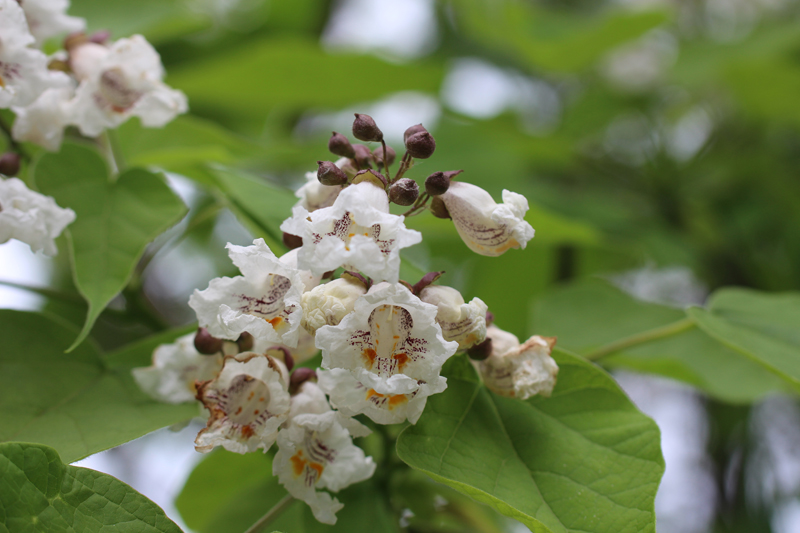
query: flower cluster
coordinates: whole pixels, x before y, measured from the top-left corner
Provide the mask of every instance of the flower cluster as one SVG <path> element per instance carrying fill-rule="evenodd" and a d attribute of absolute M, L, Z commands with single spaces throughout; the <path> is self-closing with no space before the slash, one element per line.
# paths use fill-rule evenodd
<path fill-rule="evenodd" d="M 427 209 L 442 218 L 450 218 L 467 245 L 480 254 L 497 256 L 512 248 L 524 248 L 534 231 L 524 218 L 528 202 L 520 195 L 504 190 L 504 204 L 497 205 L 485 190 L 454 179 L 460 172 L 436 172 L 427 178 L 423 194 L 415 181 L 403 176 L 415 160 L 431 156 L 436 146 L 432 135 L 419 124 L 406 130 L 405 153 L 394 177 L 388 169 L 396 157 L 372 118 L 357 114 L 352 133 L 360 140 L 381 143 L 373 151 L 335 132 L 328 147 L 340 160 L 318 162 L 319 169 L 298 192 L 299 201 L 281 228 L 290 251 L 279 257 L 259 238 L 249 246 L 228 245 L 229 256 L 242 275 L 213 279 L 205 290 L 196 290 L 188 302 L 197 314 L 200 328 L 192 346 L 190 335 L 155 351 L 153 367 L 135 370 L 136 379 L 150 395 L 169 402 L 196 397 L 210 413 L 206 426 L 195 439 L 196 449 L 204 453 L 217 445 L 240 454 L 277 445 L 272 470 L 291 495 L 308 503 L 318 521 L 333 524 L 342 505 L 330 494 L 371 476 L 377 465 L 352 441 L 371 432 L 353 417 L 364 416 L 376 424 L 417 423 L 430 396 L 445 391 L 448 381 L 441 373 L 444 363 L 457 352 L 466 352 L 475 362 L 489 389 L 499 394 L 525 399 L 534 394 L 550 395 L 558 368 L 549 354 L 554 340 L 535 337 L 521 345 L 515 337 L 492 326 L 487 306 L 479 297 L 467 302 L 458 290 L 437 283 L 443 272 L 430 272 L 413 285 L 400 279 L 400 251 L 421 241 L 421 233 L 405 227 L 405 218 Z M 321 350 L 320 369 L 300 366 Z M 402 216 L 391 213 L 391 203 L 410 207 Z"/>

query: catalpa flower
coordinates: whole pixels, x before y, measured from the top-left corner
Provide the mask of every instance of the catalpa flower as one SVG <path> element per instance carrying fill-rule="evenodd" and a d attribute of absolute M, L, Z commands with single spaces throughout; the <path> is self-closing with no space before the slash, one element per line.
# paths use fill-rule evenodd
<path fill-rule="evenodd" d="M 446 192 L 436 198 L 443 202 L 461 238 L 469 248 L 479 254 L 487 256 L 498 256 L 512 248 L 525 248 L 527 243 L 534 235 L 534 229 L 523 218 L 530 207 L 525 196 L 503 189 L 503 204 L 498 205 L 484 189 L 468 183 L 453 181 Z"/>
<path fill-rule="evenodd" d="M 376 422 L 385 424 L 402 422 L 407 419 L 413 423 L 420 417 L 429 395 L 443 391 L 446 387 L 446 379 L 440 376 L 441 366 L 458 348 L 458 343 L 445 341 L 436 320 L 437 308 L 420 300 L 400 284 L 381 284 L 357 301 L 353 312 L 346 316 L 338 326 L 323 326 L 317 331 L 316 344 L 322 351 L 322 366 L 330 370 L 318 372 L 320 386 L 330 397 L 332 405 L 348 416 L 363 413 Z"/>
<path fill-rule="evenodd" d="M 291 495 L 306 502 L 310 506 L 315 518 L 322 523 L 336 524 L 336 514 L 344 505 L 322 489 L 337 492 L 354 483 L 369 479 L 373 474 L 376 466 L 371 457 L 366 457 L 363 451 L 352 443 L 351 433 L 341 424 L 342 418 L 337 412 L 329 411 L 321 414 L 303 414 L 295 416 L 288 428 L 281 430 L 278 436 L 278 450 L 273 461 L 273 472 Z"/>
<path fill-rule="evenodd" d="M 17 114 L 13 126 L 12 133 L 15 140 L 34 143 L 50 151 L 56 151 L 60 148 L 63 138 L 64 129 L 70 122 L 72 114 L 72 99 L 74 95 L 74 88 L 70 86 L 46 89 L 36 101 L 25 107 L 13 107 L 12 110 Z"/>
<path fill-rule="evenodd" d="M 312 336 L 317 329 L 325 325 L 338 325 L 343 318 L 353 310 L 356 300 L 367 292 L 366 286 L 359 280 L 353 277 L 344 276 L 319 286 L 303 294 L 302 299 L 303 316 L 302 325 Z"/>
<path fill-rule="evenodd" d="M 363 181 L 344 189 L 336 199 L 333 205 L 310 213 L 300 205 L 293 207 L 293 216 L 281 225 L 281 231 L 304 238 L 298 257 L 298 266 L 319 275 L 342 266 L 349 270 L 360 271 L 375 279 L 397 282 L 399 273 L 400 258 L 399 254 L 401 249 L 421 242 L 421 233 L 405 228 L 403 217 L 390 214 L 388 198 L 384 190 L 370 181 Z"/>
<path fill-rule="evenodd" d="M 36 41 L 36 45 L 40 48 L 47 39 L 84 30 L 87 22 L 82 18 L 65 15 L 69 5 L 69 0 L 22 0 L 21 5 L 27 20 L 30 31 Z"/>
<path fill-rule="evenodd" d="M 261 448 L 266 452 L 275 441 L 279 428 L 287 419 L 290 407 L 290 396 L 288 392 L 288 373 L 284 364 L 274 358 L 250 352 L 246 352 L 235 356 L 225 356 L 222 370 L 214 379 L 198 385 L 197 397 L 209 411 L 210 416 L 206 427 L 198 433 L 195 443 L 197 452 L 208 452 L 216 446 L 221 446 L 230 451 L 243 454 Z"/>
<path fill-rule="evenodd" d="M 459 291 L 450 287 L 437 285 L 430 285 L 422 290 L 419 297 L 424 302 L 437 306 L 438 311 L 436 319 L 442 331 L 445 340 L 458 342 L 460 352 L 476 344 L 483 342 L 486 336 L 486 320 L 487 306 L 480 298 L 475 298 L 467 305 Z"/>
<path fill-rule="evenodd" d="M 30 190 L 26 186 L 22 181 L 17 178 L 0 179 L 0 243 L 7 242 L 11 237 L 28 244 L 34 252 L 41 250 L 47 255 L 53 256 L 58 252 L 54 241 L 68 225 L 75 220 L 75 212 L 69 209 L 59 207 L 52 198 Z"/>
<path fill-rule="evenodd" d="M 486 359 L 477 363 L 485 383 L 490 390 L 500 395 L 525 400 L 536 394 L 549 397 L 555 385 L 559 367 L 550 355 L 557 339 L 550 337 L 533 336 L 522 345 L 516 336 L 491 325 L 487 330 L 487 338 L 491 338 L 491 355 Z"/>
<path fill-rule="evenodd" d="M 225 277 L 212 279 L 205 291 L 195 290 L 188 303 L 196 312 L 200 326 L 208 328 L 211 335 L 220 338 L 236 339 L 240 334 L 246 331 L 256 337 L 293 347 L 297 345 L 302 312 L 300 301 L 305 286 L 301 271 L 288 266 L 274 255 L 263 239 L 256 239 L 251 246 L 245 247 L 228 244 L 229 256 L 244 275 L 231 278 Z"/>

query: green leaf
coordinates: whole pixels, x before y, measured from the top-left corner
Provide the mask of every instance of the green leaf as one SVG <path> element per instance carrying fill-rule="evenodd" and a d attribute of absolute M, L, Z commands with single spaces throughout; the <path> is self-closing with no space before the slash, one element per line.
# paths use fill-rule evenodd
<path fill-rule="evenodd" d="M 706 309 L 692 307 L 686 311 L 697 323 L 702 330 L 723 344 L 751 359 L 765 368 L 788 381 L 796 391 L 800 392 L 800 301 L 800 293 L 794 292 L 772 294 L 746 289 L 731 288 L 719 290 L 713 294 Z"/>
<path fill-rule="evenodd" d="M 65 144 L 58 154 L 45 154 L 36 165 L 35 178 L 37 185 L 44 194 L 54 197 L 59 206 L 73 208 L 78 218 L 68 229 L 76 286 L 89 305 L 85 326 L 68 350 L 74 349 L 88 334 L 98 316 L 113 297 L 123 289 L 132 276 L 135 267 L 147 244 L 164 231 L 179 221 L 186 212 L 186 207 L 159 175 L 140 169 L 133 169 L 123 172 L 115 182 L 109 180 L 105 163 L 95 151 L 84 146 Z"/>
<path fill-rule="evenodd" d="M 485 388 L 465 357 L 459 356 L 449 361 L 443 373 L 448 376 L 448 388 L 444 393 L 431 397 L 420 420 L 402 432 L 397 443 L 398 456 L 409 465 L 521 522 L 536 532 L 655 532 L 654 498 L 664 468 L 658 427 L 630 402 L 611 377 L 595 366 L 575 356 L 561 352 L 553 354 L 560 367 L 558 384 L 551 398 L 536 397 L 522 401 L 495 396 Z"/>
<path fill-rule="evenodd" d="M 63 354 L 63 346 L 76 336 L 77 328 L 47 315 L 0 309 L 0 337 L 4 340 L 0 354 L 0 442 L 13 441 L 39 442 L 55 448 L 63 459 L 68 463 L 134 439 L 160 428 L 190 419 L 197 414 L 197 406 L 193 404 L 172 405 L 156 402 L 140 391 L 126 368 L 110 369 L 104 364 L 100 350 L 90 341 L 85 341 L 69 354 Z"/>
<path fill-rule="evenodd" d="M 107 354 L 105 358 L 106 363 L 112 368 L 122 367 L 130 369 L 136 367 L 149 366 L 152 362 L 152 355 L 154 351 L 159 345 L 173 343 L 177 338 L 197 330 L 196 324 L 189 325 L 165 331 L 145 338 L 138 341 L 122 347 Z"/>
<path fill-rule="evenodd" d="M 165 515 L 164 511 L 151 501 L 124 483 L 109 475 L 84 468 L 64 465 L 55 449 L 46 446 L 22 443 L 2 443 L 0 447 L 0 532 L 44 531 L 50 533 L 62 532 L 69 533 L 78 531 L 84 533 L 115 531 L 123 533 L 181 533 L 180 528 Z"/>

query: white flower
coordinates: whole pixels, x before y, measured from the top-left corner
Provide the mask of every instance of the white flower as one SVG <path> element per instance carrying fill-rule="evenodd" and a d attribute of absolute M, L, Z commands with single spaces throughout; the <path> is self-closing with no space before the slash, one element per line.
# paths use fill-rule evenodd
<path fill-rule="evenodd" d="M 36 40 L 36 44 L 39 48 L 47 40 L 53 37 L 84 30 L 87 22 L 82 18 L 65 15 L 69 5 L 69 0 L 23 0 L 21 4 L 27 20 L 30 31 Z"/>
<path fill-rule="evenodd" d="M 342 266 L 350 270 L 360 271 L 377 280 L 387 280 L 394 283 L 398 281 L 401 249 L 421 242 L 421 233 L 404 227 L 403 217 L 389 214 L 388 197 L 383 189 L 367 180 L 344 189 L 336 199 L 333 205 L 310 213 L 302 206 L 294 206 L 292 218 L 286 220 L 281 226 L 282 231 L 302 237 L 303 243 L 298 256 L 299 267 L 321 275 Z"/>
<path fill-rule="evenodd" d="M 195 383 L 211 380 L 218 374 L 222 367 L 223 359 L 222 353 L 211 355 L 200 354 L 194 347 L 194 341 L 195 333 L 191 333 L 177 339 L 174 343 L 161 345 L 153 352 L 153 365 L 145 368 L 135 368 L 132 372 L 135 379 L 141 388 L 150 396 L 160 401 L 171 403 L 180 403 L 194 400 L 197 391 Z"/>
<path fill-rule="evenodd" d="M 297 393 L 292 396 L 289 416 L 284 426 L 287 427 L 296 416 L 303 414 L 322 414 L 332 410 L 331 409 L 325 394 L 315 382 L 309 380 L 302 383 Z"/>
<path fill-rule="evenodd" d="M 34 42 L 34 38 L 29 31 L 24 12 L 16 0 L 0 0 L 0 109 L 15 106 L 25 106 L 37 99 L 42 92 L 49 88 L 68 85 L 69 79 L 65 73 L 47 70 L 48 58 L 44 53 L 30 46 Z"/>
<path fill-rule="evenodd" d="M 338 325 L 343 318 L 353 310 L 356 300 L 368 291 L 363 283 L 352 277 L 345 276 L 316 287 L 302 295 L 303 316 L 302 325 L 312 336 L 317 329 L 325 325 Z"/>
<path fill-rule="evenodd" d="M 303 281 L 303 292 L 307 292 L 318 286 L 321 280 L 321 275 L 315 275 L 307 270 L 299 270 Z M 298 258 L 299 248 L 292 249 L 280 257 L 280 262 L 290 268 L 294 269 L 298 269 Z"/>
<path fill-rule="evenodd" d="M 265 339 L 256 339 L 256 346 L 266 346 L 264 350 L 254 348 L 253 351 L 260 353 L 265 353 L 284 360 L 285 357 L 284 350 L 290 354 L 295 364 L 300 364 L 314 357 L 320 351 L 316 348 L 314 336 L 308 333 L 303 327 L 298 328 L 298 336 L 297 345 L 293 347 L 278 343 L 270 342 Z"/>
<path fill-rule="evenodd" d="M 33 103 L 25 107 L 12 107 L 17 116 L 12 129 L 14 140 L 35 143 L 50 151 L 56 151 L 60 148 L 63 138 L 64 128 L 69 124 L 72 111 L 72 99 L 75 90 L 70 86 L 48 89 Z"/>
<path fill-rule="evenodd" d="M 278 449 L 273 462 L 273 472 L 291 495 L 306 502 L 310 507 L 316 519 L 322 523 L 336 524 L 335 513 L 344 506 L 329 494 L 317 490 L 324 489 L 336 492 L 352 484 L 371 478 L 376 467 L 371 457 L 366 457 L 363 451 L 352 443 L 351 434 L 340 424 L 341 416 L 332 411 L 319 414 L 304 414 L 296 416 L 289 427 L 280 431 L 278 438 Z"/>
<path fill-rule="evenodd" d="M 358 300 L 352 313 L 346 316 L 338 326 L 323 326 L 316 333 L 316 344 L 322 351 L 322 367 L 331 370 L 318 372 L 320 387 L 330 396 L 331 404 L 348 417 L 362 412 L 376 422 L 385 424 L 402 422 L 407 419 L 413 423 L 419 418 L 429 395 L 443 391 L 446 387 L 446 379 L 440 376 L 441 366 L 457 349 L 458 343 L 445 341 L 436 320 L 437 308 L 420 300 L 399 283 L 381 287 Z"/>
<path fill-rule="evenodd" d="M 288 373 L 283 363 L 272 358 L 250 352 L 245 352 L 234 357 L 226 356 L 223 368 L 217 377 L 198 386 L 198 397 L 211 414 L 205 428 L 199 432 L 195 441 L 195 450 L 206 453 L 218 445 L 230 451 L 243 454 L 261 448 L 266 452 L 274 442 L 280 427 L 289 416 L 290 398 L 288 391 Z"/>
<path fill-rule="evenodd" d="M 17 178 L 0 180 L 0 244 L 13 238 L 27 243 L 33 251 L 43 250 L 46 255 L 53 256 L 58 252 L 54 241 L 64 229 L 69 224 L 75 220 L 75 213 L 70 209 L 60 208 L 53 199 L 28 189 L 22 181 Z"/>
<path fill-rule="evenodd" d="M 516 336 L 491 325 L 487 330 L 487 337 L 491 338 L 492 353 L 488 358 L 478 364 L 479 369 L 488 388 L 499 395 L 525 400 L 536 394 L 549 397 L 556 383 L 558 368 L 550 353 L 556 342 L 555 338 L 534 336 L 522 345 Z"/>
<path fill-rule="evenodd" d="M 485 190 L 469 183 L 453 181 L 445 193 L 438 197 L 445 205 L 461 238 L 469 248 L 479 254 L 489 256 L 498 256 L 511 248 L 525 248 L 527 243 L 534 235 L 534 229 L 523 219 L 529 208 L 526 197 L 503 189 L 503 204 L 497 204 Z"/>
<path fill-rule="evenodd" d="M 225 277 L 212 279 L 205 291 L 195 290 L 188 303 L 196 312 L 200 326 L 206 327 L 213 336 L 220 338 L 236 339 L 245 330 L 256 337 L 293 347 L 297 345 L 302 311 L 300 301 L 304 285 L 300 271 L 286 266 L 271 251 L 263 239 L 256 239 L 251 246 L 245 247 L 228 244 L 229 256 L 244 275 L 231 278 Z"/>
<path fill-rule="evenodd" d="M 161 127 L 188 109 L 186 96 L 181 92 L 170 88 L 162 82 L 164 71 L 158 54 L 142 36 L 135 35 L 129 38 L 117 40 L 109 48 L 93 43 L 86 43 L 78 46 L 70 52 L 70 64 L 80 83 L 76 93 L 72 123 L 77 126 L 84 135 L 95 137 L 106 129 L 115 128 L 133 116 L 139 117 L 144 127 Z"/>
<path fill-rule="evenodd" d="M 450 287 L 437 285 L 431 285 L 420 291 L 420 299 L 424 302 L 437 306 L 438 310 L 436 319 L 442 331 L 445 340 L 458 342 L 460 351 L 465 350 L 476 344 L 482 343 L 486 336 L 486 319 L 487 305 L 480 299 L 476 297 L 467 305 L 460 292 Z"/>

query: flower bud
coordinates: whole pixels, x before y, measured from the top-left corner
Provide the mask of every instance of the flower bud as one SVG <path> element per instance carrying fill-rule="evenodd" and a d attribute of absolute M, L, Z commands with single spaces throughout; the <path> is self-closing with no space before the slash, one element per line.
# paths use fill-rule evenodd
<path fill-rule="evenodd" d="M 559 368 L 550 354 L 557 339 L 538 336 L 533 336 L 521 345 L 516 336 L 491 325 L 487 330 L 487 340 L 491 339 L 491 355 L 478 364 L 484 382 L 489 389 L 499 395 L 525 400 L 536 394 L 549 397 L 555 386 Z"/>
<path fill-rule="evenodd" d="M 18 153 L 12 152 L 5 152 L 0 158 L 0 174 L 10 177 L 16 176 L 19 172 L 21 159 Z"/>
<path fill-rule="evenodd" d="M 445 219 L 451 219 L 450 215 L 446 206 L 439 196 L 433 196 L 429 208 L 431 212 L 435 217 Z"/>
<path fill-rule="evenodd" d="M 282 241 L 285 246 L 290 250 L 302 247 L 303 243 L 302 237 L 283 232 Z"/>
<path fill-rule="evenodd" d="M 369 115 L 355 113 L 355 120 L 353 124 L 352 130 L 354 137 L 362 141 L 368 142 L 372 141 L 379 142 L 383 139 L 383 134 L 374 121 Z"/>
<path fill-rule="evenodd" d="M 418 133 L 427 131 L 421 123 L 410 127 L 405 130 L 404 135 L 404 144 L 408 138 L 412 135 Z"/>
<path fill-rule="evenodd" d="M 317 177 L 320 183 L 329 186 L 344 185 L 347 181 L 347 174 L 332 162 L 328 161 L 317 161 L 318 165 Z"/>
<path fill-rule="evenodd" d="M 450 180 L 449 178 L 445 176 L 444 172 L 439 171 L 428 176 L 425 181 L 425 191 L 431 196 L 437 196 L 443 194 L 449 188 Z"/>
<path fill-rule="evenodd" d="M 90 35 L 87 39 L 91 42 L 102 45 L 107 44 L 111 36 L 110 31 L 106 30 L 99 30 Z"/>
<path fill-rule="evenodd" d="M 401 178 L 401 179 L 392 184 L 389 189 L 389 197 L 390 201 L 402 206 L 410 206 L 416 201 L 419 196 L 419 188 L 417 183 L 413 180 L 409 178 Z"/>
<path fill-rule="evenodd" d="M 282 346 L 272 346 L 265 351 L 264 355 L 278 359 L 283 361 L 286 367 L 287 371 L 291 371 L 295 364 L 294 359 L 288 347 Z"/>
<path fill-rule="evenodd" d="M 88 36 L 84 32 L 80 31 L 73 33 L 69 34 L 64 40 L 63 44 L 63 48 L 68 51 L 70 51 L 75 48 L 90 41 Z"/>
<path fill-rule="evenodd" d="M 446 272 L 444 271 L 437 271 L 435 272 L 430 272 L 424 275 L 413 287 L 412 291 L 415 295 L 419 296 L 421 291 L 435 282 Z"/>
<path fill-rule="evenodd" d="M 354 144 L 353 146 L 355 153 L 354 159 L 360 168 L 364 169 L 367 168 L 371 168 L 371 154 L 370 150 L 366 145 L 360 144 Z"/>
<path fill-rule="evenodd" d="M 472 360 L 481 361 L 485 360 L 491 355 L 492 351 L 492 338 L 487 338 L 481 343 L 477 344 L 473 346 L 467 350 L 467 354 Z"/>
<path fill-rule="evenodd" d="M 411 156 L 418 159 L 425 159 L 430 157 L 434 153 L 436 145 L 434 138 L 428 131 L 422 131 L 414 134 L 408 137 L 405 142 L 406 149 Z"/>
<path fill-rule="evenodd" d="M 355 152 L 349 140 L 342 134 L 334 131 L 328 142 L 328 148 L 330 152 L 341 157 L 351 158 L 355 158 Z"/>
<path fill-rule="evenodd" d="M 214 355 L 222 351 L 223 345 L 223 340 L 213 337 L 206 328 L 199 327 L 194 338 L 194 345 L 196 350 L 203 355 Z"/>
<path fill-rule="evenodd" d="M 303 311 L 303 317 L 300 324 L 312 335 L 321 327 L 327 325 L 333 326 L 338 325 L 343 318 L 353 311 L 356 301 L 367 292 L 367 288 L 362 281 L 352 276 L 344 276 L 340 278 L 318 286 L 303 294 L 301 304 Z"/>
<path fill-rule="evenodd" d="M 375 147 L 372 153 L 372 157 L 375 162 L 377 166 L 382 168 L 384 165 L 383 157 L 384 159 L 384 149 L 383 145 Z M 396 158 L 396 153 L 394 149 L 387 145 L 386 147 L 386 154 L 388 162 L 388 165 L 392 165 Z"/>
<path fill-rule="evenodd" d="M 295 394 L 300 388 L 303 383 L 311 380 L 315 382 L 317 381 L 317 374 L 312 368 L 304 367 L 299 367 L 291 373 L 289 381 L 289 390 L 290 394 Z"/>
<path fill-rule="evenodd" d="M 240 352 L 248 352 L 253 348 L 254 344 L 254 339 L 253 335 L 246 331 L 242 332 L 236 342 L 238 346 Z"/>

